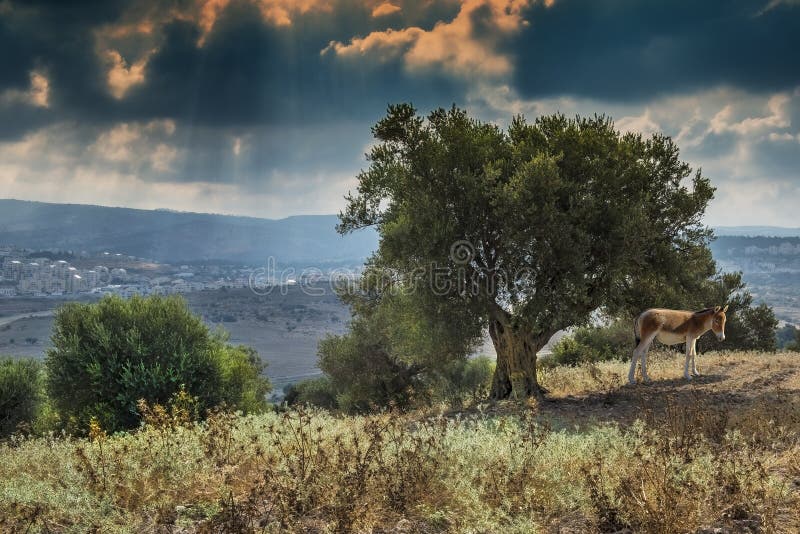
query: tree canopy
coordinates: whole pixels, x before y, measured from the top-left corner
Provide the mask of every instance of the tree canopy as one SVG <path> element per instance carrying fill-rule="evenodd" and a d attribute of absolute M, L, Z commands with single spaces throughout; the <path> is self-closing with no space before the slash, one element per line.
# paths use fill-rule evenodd
<path fill-rule="evenodd" d="M 480 317 L 464 307 L 451 306 L 426 292 L 409 291 L 396 285 L 395 280 L 380 276 L 371 265 L 356 286 L 339 288 L 341 299 L 350 305 L 353 315 L 348 334 L 328 336 L 319 343 L 319 367 L 325 373 L 337 406 L 349 412 L 364 412 L 375 406 L 393 406 L 403 409 L 413 406 L 417 401 L 441 394 L 441 390 L 460 386 L 462 381 L 447 375 L 468 370 L 467 358 L 481 340 L 483 324 Z"/>
<path fill-rule="evenodd" d="M 568 118 L 560 114 L 538 117 L 532 122 L 516 116 L 507 129 L 472 118 L 461 108 L 439 109 L 422 118 L 410 104 L 390 105 L 387 115 L 372 128 L 376 143 L 368 154 L 369 167 L 358 175 L 358 189 L 347 197 L 347 207 L 340 215 L 339 231 L 345 233 L 366 226 L 377 226 L 381 241 L 372 265 L 396 275 L 404 285 L 453 307 L 468 310 L 487 324 L 498 355 L 492 390 L 493 398 L 540 393 L 536 379 L 536 352 L 560 329 L 587 322 L 600 307 L 612 313 L 652 306 L 655 295 L 678 301 L 700 288 L 716 270 L 707 245 L 711 233 L 700 221 L 714 190 L 709 181 L 680 159 L 678 148 L 669 137 L 619 133 L 610 119 L 603 116 Z"/>

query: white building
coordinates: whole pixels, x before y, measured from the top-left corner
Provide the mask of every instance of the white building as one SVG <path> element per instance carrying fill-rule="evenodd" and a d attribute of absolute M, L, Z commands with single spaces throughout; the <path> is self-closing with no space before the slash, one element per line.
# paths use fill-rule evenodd
<path fill-rule="evenodd" d="M 22 262 L 15 260 L 12 261 L 7 261 L 4 263 L 3 274 L 3 279 L 7 281 L 12 281 L 17 282 L 21 279 L 23 268 Z"/>
<path fill-rule="evenodd" d="M 12 297 L 16 296 L 17 292 L 15 287 L 11 286 L 0 286 L 0 297 Z"/>

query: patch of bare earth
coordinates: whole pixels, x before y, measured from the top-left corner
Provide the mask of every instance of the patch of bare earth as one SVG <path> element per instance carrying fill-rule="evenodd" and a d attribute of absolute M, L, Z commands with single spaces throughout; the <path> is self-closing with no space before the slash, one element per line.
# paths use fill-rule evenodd
<path fill-rule="evenodd" d="M 773 401 L 778 397 L 799 399 L 800 395 L 800 353 L 758 354 L 737 352 L 733 353 L 714 353 L 698 356 L 698 365 L 701 375 L 688 382 L 683 377 L 683 356 L 669 353 L 652 353 L 648 369 L 652 383 L 642 383 L 638 371 L 636 385 L 627 385 L 628 363 L 605 363 L 575 368 L 563 368 L 544 373 L 543 385 L 550 390 L 545 400 L 539 407 L 543 416 L 549 416 L 567 425 L 585 426 L 603 422 L 616 422 L 626 426 L 644 417 L 646 413 L 663 411 L 667 406 L 691 404 L 724 408 L 731 413 L 737 413 L 762 406 L 765 400 Z"/>

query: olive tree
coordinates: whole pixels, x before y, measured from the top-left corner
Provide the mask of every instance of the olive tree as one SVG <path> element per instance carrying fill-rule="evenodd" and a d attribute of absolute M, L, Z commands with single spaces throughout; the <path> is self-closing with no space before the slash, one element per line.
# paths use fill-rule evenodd
<path fill-rule="evenodd" d="M 471 118 L 464 109 L 439 109 L 422 118 L 411 104 L 390 105 L 388 112 L 372 129 L 376 141 L 368 155 L 369 167 L 358 175 L 357 191 L 349 193 L 338 229 L 343 233 L 375 225 L 381 239 L 373 263 L 403 280 L 403 284 L 476 314 L 486 323 L 498 356 L 491 392 L 493 398 L 540 395 L 536 372 L 536 354 L 557 330 L 586 323 L 599 307 L 616 312 L 646 301 L 648 295 L 673 293 L 676 300 L 703 284 L 716 270 L 707 245 L 711 233 L 700 221 L 714 190 L 707 179 L 680 160 L 678 148 L 669 137 L 618 133 L 609 117 L 568 118 L 560 114 L 540 117 L 531 122 L 516 116 L 507 129 Z"/>

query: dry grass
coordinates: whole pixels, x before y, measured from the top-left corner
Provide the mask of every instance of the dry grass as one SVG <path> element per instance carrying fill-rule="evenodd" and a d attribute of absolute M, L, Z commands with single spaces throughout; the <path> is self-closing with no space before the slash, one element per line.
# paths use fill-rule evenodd
<path fill-rule="evenodd" d="M 652 385 L 623 386 L 624 363 L 551 371 L 542 380 L 552 393 L 542 405 L 506 403 L 478 405 L 464 411 L 430 410 L 407 415 L 383 414 L 367 417 L 341 417 L 322 412 L 296 411 L 243 418 L 218 411 L 204 424 L 190 423 L 183 415 L 150 409 L 149 424 L 137 433 L 108 436 L 95 427 L 87 440 L 56 437 L 15 440 L 0 446 L 0 531 L 20 532 L 612 532 L 626 529 L 641 532 L 798 532 L 800 521 L 800 354 L 769 355 L 734 353 L 702 356 L 704 377 L 688 385 L 680 379 L 679 359 L 666 355 L 653 359 Z"/>

